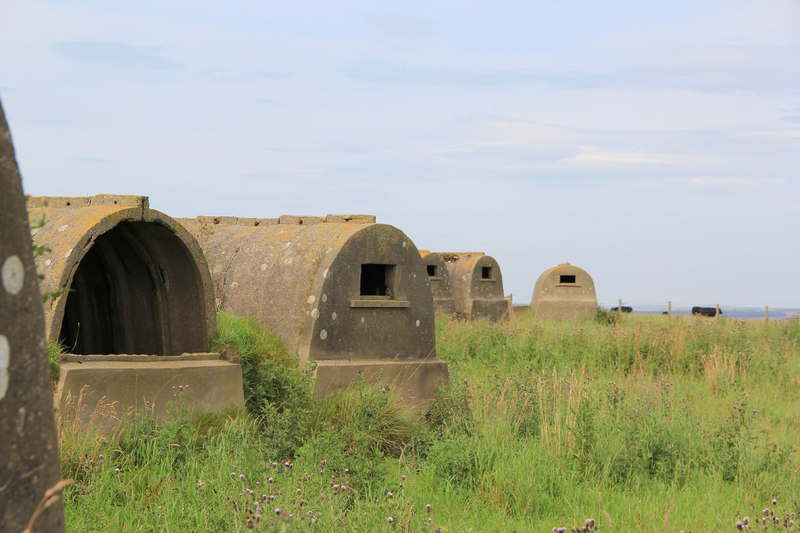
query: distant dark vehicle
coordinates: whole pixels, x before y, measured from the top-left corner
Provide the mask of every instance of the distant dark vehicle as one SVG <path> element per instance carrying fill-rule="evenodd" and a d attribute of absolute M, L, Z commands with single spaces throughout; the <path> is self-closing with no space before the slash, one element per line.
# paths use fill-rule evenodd
<path fill-rule="evenodd" d="M 621 311 L 623 313 L 632 313 L 632 307 L 628 306 L 622 306 Z M 621 309 L 617 306 L 610 309 L 610 311 L 618 311 Z"/>
<path fill-rule="evenodd" d="M 707 307 L 693 306 L 691 312 L 692 315 L 696 315 L 710 317 L 715 317 L 717 313 L 717 309 L 714 307 Z M 719 315 L 722 315 L 723 313 L 722 309 L 719 309 Z"/>

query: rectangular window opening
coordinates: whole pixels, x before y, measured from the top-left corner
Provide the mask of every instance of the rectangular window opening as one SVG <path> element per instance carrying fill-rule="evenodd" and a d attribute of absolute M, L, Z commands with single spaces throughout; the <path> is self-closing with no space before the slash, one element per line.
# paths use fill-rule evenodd
<path fill-rule="evenodd" d="M 436 273 L 437 267 L 436 265 L 427 265 L 427 272 L 430 278 L 431 277 L 436 277 Z"/>
<path fill-rule="evenodd" d="M 576 282 L 576 276 L 574 275 L 560 275 L 560 278 L 559 283 L 562 284 L 575 284 Z"/>
<path fill-rule="evenodd" d="M 391 299 L 394 297 L 393 290 L 394 281 L 395 265 L 377 264 L 362 264 L 361 269 L 360 292 L 360 296 L 377 296 Z"/>
<path fill-rule="evenodd" d="M 492 279 L 491 273 L 492 267 L 482 267 L 481 272 L 481 279 Z"/>

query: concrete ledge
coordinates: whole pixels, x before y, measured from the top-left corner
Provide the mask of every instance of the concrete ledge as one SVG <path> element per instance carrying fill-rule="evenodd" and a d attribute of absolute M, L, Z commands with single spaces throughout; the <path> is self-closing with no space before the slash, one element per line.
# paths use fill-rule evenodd
<path fill-rule="evenodd" d="M 496 321 L 507 319 L 508 311 L 509 307 L 508 303 L 505 299 L 489 300 L 476 299 L 472 301 L 471 316 L 472 319 L 485 318 Z"/>
<path fill-rule="evenodd" d="M 406 360 L 402 361 L 394 360 L 385 361 L 375 360 L 319 361 L 316 372 L 319 379 L 315 395 L 320 398 L 339 388 L 350 385 L 358 374 L 362 374 L 369 384 L 374 384 L 379 381 L 391 392 L 401 397 L 410 410 L 420 410 L 427 411 L 440 386 L 446 386 L 449 382 L 448 365 L 443 361 L 433 357 L 423 360 L 412 361 Z"/>
<path fill-rule="evenodd" d="M 81 356 L 80 360 L 62 363 L 55 397 L 60 417 L 80 426 L 91 425 L 102 429 L 114 426 L 137 410 L 151 410 L 157 420 L 171 419 L 182 402 L 191 417 L 209 411 L 222 411 L 231 407 L 244 405 L 242 374 L 240 365 L 220 360 L 218 354 L 214 360 L 208 357 L 216 354 L 186 354 L 181 356 L 167 357 L 141 356 Z M 113 357 L 118 359 L 98 360 Z"/>
<path fill-rule="evenodd" d="M 369 299 L 363 300 L 350 300 L 350 308 L 406 308 L 410 307 L 410 301 L 404 300 L 391 300 Z"/>
<path fill-rule="evenodd" d="M 433 302 L 435 310 L 439 312 L 443 313 L 447 315 L 453 315 L 455 312 L 455 304 L 453 298 L 434 298 Z"/>
<path fill-rule="evenodd" d="M 221 355 L 216 353 L 193 353 L 170 356 L 162 356 L 146 354 L 107 354 L 87 355 L 65 354 L 60 361 L 62 363 L 79 363 L 103 361 L 145 362 L 186 361 L 222 360 Z"/>

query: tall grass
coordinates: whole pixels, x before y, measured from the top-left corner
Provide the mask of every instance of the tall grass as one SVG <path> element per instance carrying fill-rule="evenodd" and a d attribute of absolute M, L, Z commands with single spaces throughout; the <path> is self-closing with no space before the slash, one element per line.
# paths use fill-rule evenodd
<path fill-rule="evenodd" d="M 736 520 L 769 518 L 769 528 L 798 530 L 789 523 L 800 488 L 800 464 L 796 454 L 800 404 L 800 322 L 750 322 L 696 318 L 619 316 L 612 320 L 577 325 L 538 321 L 524 314 L 507 323 L 461 322 L 437 317 L 438 355 L 451 363 L 451 387 L 441 390 L 425 418 L 409 418 L 398 399 L 380 387 L 359 382 L 320 401 L 311 400 L 311 378 L 283 348 L 250 321 L 222 315 L 216 347 L 244 365 L 248 411 L 156 424 L 146 413 L 115 433 L 91 433 L 61 422 L 63 474 L 77 480 L 66 492 L 68 526 L 73 531 L 233 531 L 252 528 L 268 531 L 541 531 L 584 524 L 591 517 L 600 531 L 736 531 Z"/>

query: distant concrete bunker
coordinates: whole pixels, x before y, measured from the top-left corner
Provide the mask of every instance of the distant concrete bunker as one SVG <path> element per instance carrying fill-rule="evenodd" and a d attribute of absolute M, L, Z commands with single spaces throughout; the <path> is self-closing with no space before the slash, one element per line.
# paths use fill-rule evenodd
<path fill-rule="evenodd" d="M 384 381 L 413 405 L 424 407 L 429 403 L 440 383 L 447 378 L 447 365 L 435 357 L 435 334 L 433 304 L 425 267 L 415 246 L 403 232 L 389 225 L 376 224 L 374 217 L 363 215 L 329 215 L 325 217 L 283 216 L 278 219 L 263 219 L 224 217 L 202 217 L 180 220 L 198 239 L 211 264 L 218 308 L 237 315 L 251 316 L 281 339 L 289 350 L 299 355 L 302 361 L 316 360 L 319 380 L 318 395 L 350 383 L 358 372 L 372 380 L 382 373 Z"/>
<path fill-rule="evenodd" d="M 194 237 L 172 218 L 150 208 L 147 197 L 100 195 L 91 197 L 38 197 L 27 201 L 34 243 L 52 250 L 37 258 L 37 268 L 44 277 L 41 286 L 43 292 L 56 292 L 57 296 L 45 304 L 46 337 L 59 342 L 72 356 L 65 357 L 57 394 L 75 396 L 86 383 L 99 394 L 133 406 L 143 406 L 146 401 L 155 402 L 161 386 L 180 378 L 191 366 L 195 374 L 214 367 L 224 387 L 234 387 L 230 403 L 240 403 L 241 377 L 239 368 L 207 354 L 216 326 L 212 284 L 207 264 Z M 161 372 L 166 368 L 151 356 L 179 356 L 183 354 L 204 354 L 199 357 L 183 356 L 181 364 L 169 370 L 169 376 Z M 187 400 L 198 410 L 228 407 L 203 400 L 198 389 L 196 401 Z M 128 390 L 125 381 L 145 377 L 140 386 Z M 100 381 L 95 375 L 101 366 L 105 379 Z M 239 383 L 235 392 L 237 371 Z"/>
<path fill-rule="evenodd" d="M 468 253 L 439 253 L 447 267 L 452 297 L 454 301 L 455 313 L 463 318 L 472 319 L 484 318 L 495 321 L 510 319 L 510 301 L 504 297 L 501 269 L 495 259 L 481 252 L 472 252 Z"/>
<path fill-rule="evenodd" d="M 451 315 L 455 312 L 455 305 L 452 296 L 449 272 L 446 264 L 440 254 L 426 250 L 420 250 L 421 257 L 426 267 L 426 271 L 429 279 L 435 310 L 446 314 Z"/>
<path fill-rule="evenodd" d="M 534 309 L 534 316 L 539 319 L 549 319 L 569 321 L 589 320 L 595 317 L 598 306 L 594 283 L 590 275 L 582 269 L 568 263 L 565 263 L 549 269 L 542 273 L 536 282 L 530 306 Z"/>

